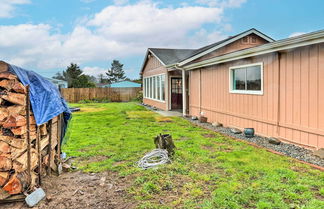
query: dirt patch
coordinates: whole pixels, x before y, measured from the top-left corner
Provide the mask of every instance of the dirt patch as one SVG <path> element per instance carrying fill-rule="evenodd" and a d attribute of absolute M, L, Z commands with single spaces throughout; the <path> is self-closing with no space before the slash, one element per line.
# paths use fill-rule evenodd
<path fill-rule="evenodd" d="M 136 208 L 136 202 L 127 195 L 126 189 L 130 187 L 131 183 L 131 177 L 119 177 L 116 173 L 108 172 L 93 174 L 83 173 L 79 171 L 64 173 L 59 177 L 55 176 L 48 177 L 44 179 L 42 187 L 45 191 L 47 195 L 47 198 L 41 201 L 37 206 L 38 209 L 48 209 L 52 208 L 59 209 L 67 209 L 65 208 L 73 209 L 96 208 L 112 208 L 116 209 L 127 208 Z M 13 203 L 0 205 L 1 209 L 18 209 L 20 208 L 25 209 L 29 207 L 23 202 Z"/>
<path fill-rule="evenodd" d="M 303 173 L 308 171 L 308 168 L 304 167 L 292 166 L 290 169 L 296 172 Z"/>
<path fill-rule="evenodd" d="M 200 147 L 205 150 L 207 150 L 212 152 L 216 151 L 215 150 L 213 146 L 203 145 Z"/>
<path fill-rule="evenodd" d="M 217 151 L 226 152 L 231 152 L 234 150 L 228 146 L 219 146 Z"/>
<path fill-rule="evenodd" d="M 217 136 L 214 134 L 202 134 L 203 137 L 208 138 L 215 138 Z"/>

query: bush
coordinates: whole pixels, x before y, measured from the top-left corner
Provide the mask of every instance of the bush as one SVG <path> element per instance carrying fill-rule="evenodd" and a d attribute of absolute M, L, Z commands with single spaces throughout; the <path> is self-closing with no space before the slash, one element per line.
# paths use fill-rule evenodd
<path fill-rule="evenodd" d="M 134 99 L 132 99 L 132 101 L 137 102 L 143 102 L 143 91 L 139 91 Z"/>

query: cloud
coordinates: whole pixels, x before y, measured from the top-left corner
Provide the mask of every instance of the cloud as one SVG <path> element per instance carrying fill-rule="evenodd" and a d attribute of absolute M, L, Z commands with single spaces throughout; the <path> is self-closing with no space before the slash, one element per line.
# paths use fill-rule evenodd
<path fill-rule="evenodd" d="M 295 32 L 291 34 L 290 33 L 289 38 L 302 35 L 306 34 L 306 32 Z"/>
<path fill-rule="evenodd" d="M 207 5 L 211 7 L 229 8 L 235 8 L 239 7 L 248 0 L 197 0 L 196 2 L 203 5 Z"/>
<path fill-rule="evenodd" d="M 14 16 L 14 12 L 16 8 L 17 5 L 29 4 L 30 2 L 31 4 L 30 0 L 1 0 L 0 5 L 0 18 L 10 18 Z"/>
<path fill-rule="evenodd" d="M 226 37 L 220 28 L 227 30 L 231 27 L 223 21 L 224 12 L 222 7 L 192 6 L 184 6 L 175 8 L 169 7 L 163 7 L 150 1 L 144 1 L 133 4 L 119 5 L 114 4 L 107 7 L 95 14 L 80 19 L 79 23 L 68 33 L 62 33 L 56 28 L 48 24 L 25 24 L 6 26 L 0 26 L 0 58 L 13 64 L 33 69 L 33 68 L 42 69 L 64 68 L 72 62 L 85 66 L 89 63 L 104 62 L 108 62 L 113 59 L 123 59 L 134 56 L 143 55 L 148 47 L 197 48 L 210 43 L 215 42 Z M 86 67 L 83 69 L 93 75 L 103 72 L 103 68 L 93 67 Z M 215 26 L 208 30 L 203 28 L 207 24 Z M 137 69 L 128 69 L 129 72 L 139 70 Z"/>
<path fill-rule="evenodd" d="M 99 67 L 93 67 L 87 66 L 83 68 L 82 67 L 82 72 L 83 70 L 84 74 L 95 76 L 97 77 L 99 74 L 103 74 L 104 76 L 107 74 L 105 74 L 107 71 L 107 69 Z"/>
<path fill-rule="evenodd" d="M 134 5 L 116 6 L 110 6 L 104 9 L 89 20 L 87 26 L 96 27 L 96 32 L 107 39 L 113 39 L 119 42 L 131 44 L 129 45 L 139 49 L 148 46 L 154 46 L 158 47 L 162 46 L 166 47 L 175 46 L 184 46 L 190 36 L 190 31 L 198 30 L 205 24 L 211 23 L 214 24 L 220 23 L 222 19 L 223 10 L 220 8 L 198 7 L 200 6 L 192 7 L 192 6 L 176 8 L 160 8 L 155 3 L 140 2 Z"/>
<path fill-rule="evenodd" d="M 114 0 L 114 4 L 117 5 L 124 5 L 128 3 L 130 1 L 126 0 Z"/>

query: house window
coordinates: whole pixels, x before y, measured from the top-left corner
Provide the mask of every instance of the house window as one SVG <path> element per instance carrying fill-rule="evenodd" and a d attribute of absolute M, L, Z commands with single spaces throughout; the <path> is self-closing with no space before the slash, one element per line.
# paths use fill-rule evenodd
<path fill-rule="evenodd" d="M 144 88 L 143 86 L 144 90 L 144 97 L 147 97 L 148 95 L 148 87 L 147 89 L 148 85 L 148 79 L 146 78 L 144 78 Z"/>
<path fill-rule="evenodd" d="M 152 98 L 155 99 L 156 99 L 156 77 L 151 78 L 153 79 L 152 82 L 153 85 L 152 86 L 153 95 Z"/>
<path fill-rule="evenodd" d="M 230 70 L 230 92 L 232 93 L 253 94 L 263 94 L 263 67 L 262 63 L 256 63 L 256 64 L 237 66 L 231 67 Z"/>
<path fill-rule="evenodd" d="M 145 89 L 146 83 L 146 79 L 144 77 L 143 82 L 143 91 L 144 89 L 143 93 L 143 97 L 146 97 L 146 92 L 145 91 L 146 87 Z"/>
<path fill-rule="evenodd" d="M 161 75 L 161 100 L 164 101 L 165 101 L 165 75 Z"/>
<path fill-rule="evenodd" d="M 144 86 L 144 92 L 146 92 L 144 96 L 144 98 L 152 99 L 154 100 L 161 101 L 165 101 L 165 75 L 156 75 L 158 76 L 153 76 L 145 78 L 144 77 L 144 81 L 146 80 L 150 81 Z"/>
<path fill-rule="evenodd" d="M 149 78 L 149 89 L 148 87 L 149 91 L 149 96 L 151 99 L 153 95 L 152 86 L 152 78 L 153 77 Z"/>
<path fill-rule="evenodd" d="M 161 90 L 160 77 L 161 76 L 157 76 L 156 79 L 156 89 L 157 95 L 156 99 L 159 100 L 160 100 L 161 92 L 160 88 Z"/>

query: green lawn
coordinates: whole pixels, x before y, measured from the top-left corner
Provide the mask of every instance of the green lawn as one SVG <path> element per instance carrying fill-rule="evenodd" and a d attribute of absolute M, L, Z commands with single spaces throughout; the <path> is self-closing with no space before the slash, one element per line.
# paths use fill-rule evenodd
<path fill-rule="evenodd" d="M 195 126 L 180 117 L 164 118 L 134 103 L 121 103 L 99 104 L 72 104 L 81 108 L 82 112 L 74 113 L 69 133 L 70 138 L 63 148 L 69 156 L 77 156 L 77 167 L 87 172 L 99 172 L 107 170 L 117 171 L 119 175 L 131 178 L 133 183 L 129 187 L 128 192 L 131 201 L 136 201 L 139 208 L 282 208 L 324 208 L 324 173 L 297 162 L 287 157 L 280 156 L 221 135 Z M 153 137 L 161 133 L 171 133 L 177 149 L 172 163 L 156 169 L 146 170 L 137 169 L 134 165 L 144 154 L 154 149 Z"/>

